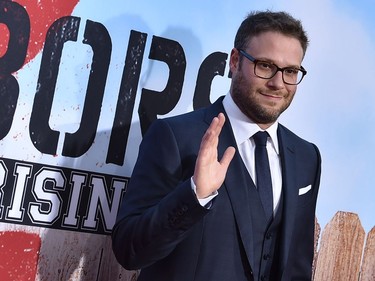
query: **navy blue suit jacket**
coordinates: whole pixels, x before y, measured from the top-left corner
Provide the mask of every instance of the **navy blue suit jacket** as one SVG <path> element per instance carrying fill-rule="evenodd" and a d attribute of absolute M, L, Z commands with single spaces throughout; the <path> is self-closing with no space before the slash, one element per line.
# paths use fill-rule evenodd
<path fill-rule="evenodd" d="M 201 206 L 191 188 L 190 179 L 193 174 L 196 159 L 202 137 L 214 117 L 224 110 L 221 98 L 210 107 L 175 117 L 155 121 L 145 135 L 140 146 L 139 155 L 118 215 L 117 221 L 112 233 L 113 250 L 120 264 L 127 269 L 142 269 L 139 280 L 166 281 L 210 281 L 232 281 L 253 280 L 252 267 L 254 260 L 252 237 L 252 224 L 249 214 L 249 205 L 246 200 L 248 189 L 253 183 L 237 151 L 229 167 L 225 181 L 209 210 Z M 282 222 L 279 249 L 278 280 L 311 280 L 311 267 L 313 258 L 314 240 L 315 210 L 320 178 L 321 161 L 319 152 L 316 146 L 298 137 L 280 124 L 278 130 L 282 170 L 283 205 Z M 226 121 L 219 139 L 218 151 L 220 158 L 228 146 L 236 146 L 230 122 Z M 299 196 L 299 190 L 304 187 L 308 192 Z"/>

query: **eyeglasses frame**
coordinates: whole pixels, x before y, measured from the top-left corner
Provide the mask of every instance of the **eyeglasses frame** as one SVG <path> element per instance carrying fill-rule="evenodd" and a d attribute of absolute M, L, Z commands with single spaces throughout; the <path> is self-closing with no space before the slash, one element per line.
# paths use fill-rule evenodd
<path fill-rule="evenodd" d="M 262 77 L 257 75 L 255 72 L 255 68 L 258 62 L 266 62 L 266 61 L 259 60 L 255 58 L 242 49 L 238 49 L 239 53 L 241 54 L 249 60 L 254 63 L 254 74 L 258 77 L 262 79 L 271 79 L 275 76 L 278 71 L 281 71 L 282 75 L 283 82 L 288 85 L 298 85 L 303 79 L 307 72 L 303 66 L 299 67 L 301 68 L 296 68 L 302 72 L 302 76 L 299 82 L 297 83 L 290 83 L 285 81 L 284 76 L 284 71 L 285 69 L 289 69 L 292 67 L 287 67 L 281 68 L 275 64 L 271 62 L 267 62 L 275 66 L 277 70 L 276 71 L 271 77 L 267 78 Z"/>

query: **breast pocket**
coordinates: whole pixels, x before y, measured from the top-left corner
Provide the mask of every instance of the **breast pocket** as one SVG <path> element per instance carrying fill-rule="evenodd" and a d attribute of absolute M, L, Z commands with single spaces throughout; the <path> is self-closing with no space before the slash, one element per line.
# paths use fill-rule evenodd
<path fill-rule="evenodd" d="M 299 189 L 299 196 L 303 195 L 307 193 L 311 190 L 312 186 L 313 185 L 309 185 L 304 187 L 303 187 Z"/>
<path fill-rule="evenodd" d="M 311 202 L 312 198 L 313 198 L 312 185 L 306 185 L 308 186 L 304 186 L 300 188 L 299 187 L 298 194 L 298 204 L 299 206 L 303 206 Z"/>

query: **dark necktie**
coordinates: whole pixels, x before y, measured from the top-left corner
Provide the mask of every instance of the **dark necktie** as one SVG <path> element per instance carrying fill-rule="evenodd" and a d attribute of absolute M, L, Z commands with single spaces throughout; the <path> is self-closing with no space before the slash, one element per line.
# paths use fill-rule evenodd
<path fill-rule="evenodd" d="M 273 216 L 273 198 L 272 183 L 268 155 L 266 147 L 267 139 L 269 135 L 265 132 L 260 131 L 253 135 L 256 146 L 255 151 L 255 169 L 256 173 L 257 189 L 266 215 L 267 221 Z"/>

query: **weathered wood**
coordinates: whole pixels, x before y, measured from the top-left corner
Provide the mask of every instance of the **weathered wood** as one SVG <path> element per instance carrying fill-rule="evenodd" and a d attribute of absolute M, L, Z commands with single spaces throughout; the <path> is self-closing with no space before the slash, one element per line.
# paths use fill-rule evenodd
<path fill-rule="evenodd" d="M 365 235 L 365 232 L 361 224 L 357 214 L 345 212 L 337 212 L 333 219 L 328 223 L 323 232 L 318 255 L 315 272 L 314 281 L 324 281 L 328 280 L 333 281 L 358 281 L 360 268 Z"/>
<path fill-rule="evenodd" d="M 363 260 L 361 270 L 361 281 L 374 281 L 375 279 L 375 227 L 373 227 L 371 231 L 369 233 L 367 237 L 366 244 L 365 246 Z"/>
<path fill-rule="evenodd" d="M 118 263 L 112 251 L 111 236 L 106 236 L 105 242 L 103 245 L 103 256 L 100 273 L 97 280 L 102 280 L 135 281 L 137 280 L 139 273 L 138 271 L 128 271 L 121 267 Z"/>
<path fill-rule="evenodd" d="M 111 250 L 110 237 L 103 235 L 57 230 L 46 230 L 43 236 L 39 259 L 37 280 L 44 281 L 56 280 L 57 281 L 89 281 L 112 280 L 130 281 L 135 279 L 136 273 L 123 270 L 116 261 Z"/>
<path fill-rule="evenodd" d="M 315 218 L 315 229 L 314 238 L 315 242 L 314 247 L 314 256 L 312 268 L 312 272 L 313 278 L 315 274 L 316 262 L 317 262 L 318 250 L 319 241 L 321 230 L 320 224 L 318 222 L 317 218 Z"/>

